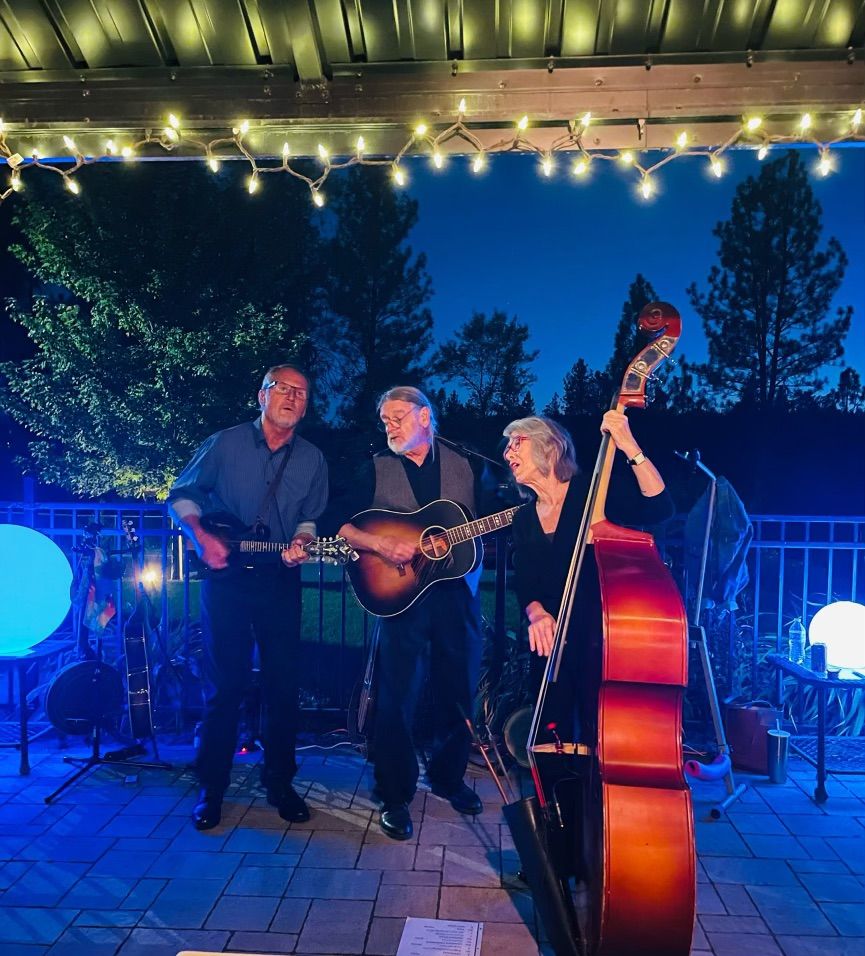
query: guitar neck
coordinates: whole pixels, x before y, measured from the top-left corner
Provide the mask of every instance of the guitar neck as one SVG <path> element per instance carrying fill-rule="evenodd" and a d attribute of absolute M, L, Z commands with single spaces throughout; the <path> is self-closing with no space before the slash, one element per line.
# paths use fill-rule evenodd
<path fill-rule="evenodd" d="M 514 515 L 524 506 L 520 505 L 505 510 L 452 528 L 447 531 L 447 538 L 450 543 L 455 544 L 467 541 L 508 526 L 513 522 Z"/>

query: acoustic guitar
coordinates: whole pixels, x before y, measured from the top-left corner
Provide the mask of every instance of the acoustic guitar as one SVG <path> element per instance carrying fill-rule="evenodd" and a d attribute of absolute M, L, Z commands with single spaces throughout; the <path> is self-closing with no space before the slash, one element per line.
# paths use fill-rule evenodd
<path fill-rule="evenodd" d="M 462 578 L 480 564 L 480 550 L 475 542 L 477 538 L 510 525 L 520 505 L 474 521 L 462 505 L 443 499 L 432 502 L 415 512 L 404 513 L 381 509 L 369 509 L 354 516 L 350 523 L 364 532 L 394 537 L 417 546 L 413 559 L 405 564 L 396 565 L 374 552 L 361 551 L 356 559 L 345 567 L 356 598 L 363 608 L 376 616 L 389 617 L 406 610 L 437 582 Z"/>

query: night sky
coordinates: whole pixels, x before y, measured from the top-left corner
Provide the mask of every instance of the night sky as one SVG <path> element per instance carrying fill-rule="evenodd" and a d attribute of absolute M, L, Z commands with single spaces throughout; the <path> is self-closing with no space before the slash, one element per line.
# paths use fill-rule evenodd
<path fill-rule="evenodd" d="M 665 166 L 654 180 L 659 192 L 647 202 L 636 191 L 633 169 L 630 176 L 615 163 L 595 162 L 588 180 L 577 180 L 562 157 L 551 180 L 540 175 L 536 158 L 518 155 L 494 157 L 480 176 L 470 171 L 467 157 L 454 157 L 439 171 L 426 159 L 408 164 L 410 194 L 420 202 L 419 221 L 410 239 L 416 251 L 426 251 L 435 294 L 432 304 L 437 339 L 446 337 L 478 310 L 488 314 L 498 307 L 530 326 L 530 347 L 541 350 L 533 368 L 539 379 L 532 391 L 539 410 L 561 386 L 563 377 L 580 356 L 594 368 L 603 368 L 612 350 L 613 334 L 630 283 L 640 271 L 652 282 L 660 298 L 670 301 L 683 315 L 683 334 L 678 351 L 694 361 L 707 358 L 700 318 L 691 309 L 684 289 L 694 280 L 705 290 L 709 267 L 716 262 L 717 242 L 711 231 L 718 220 L 728 218 L 736 183 L 760 171 L 754 151 L 729 151 L 728 173 L 720 180 L 710 173 L 706 159 L 682 157 Z M 827 177 L 811 176 L 812 187 L 823 208 L 823 243 L 832 234 L 840 240 L 850 262 L 834 305 L 854 305 L 854 318 L 846 345 L 845 361 L 865 375 L 865 148 L 833 149 L 836 172 Z M 816 149 L 803 152 L 810 170 L 817 159 Z M 829 369 L 830 386 L 836 384 L 838 369 Z"/>

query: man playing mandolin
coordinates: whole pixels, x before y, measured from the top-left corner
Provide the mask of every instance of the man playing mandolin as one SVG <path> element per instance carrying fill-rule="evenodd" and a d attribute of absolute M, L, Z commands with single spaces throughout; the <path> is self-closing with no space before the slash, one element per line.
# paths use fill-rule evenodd
<path fill-rule="evenodd" d="M 223 794 L 228 787 L 242 701 L 250 676 L 255 643 L 260 656 L 263 702 L 264 783 L 268 801 L 287 822 L 308 820 L 310 810 L 291 784 L 296 772 L 297 664 L 301 614 L 300 564 L 309 557 L 303 546 L 315 535 L 315 521 L 326 506 L 328 489 L 327 468 L 322 452 L 295 432 L 309 402 L 309 378 L 295 366 L 284 364 L 268 369 L 258 394 L 261 417 L 214 434 L 203 443 L 170 490 L 169 506 L 208 569 L 201 594 L 208 695 L 196 768 L 202 790 L 192 815 L 196 829 L 207 830 L 220 823 Z M 253 535 L 266 528 L 271 538 L 291 543 L 280 555 L 256 556 L 256 561 L 230 562 L 230 548 L 222 538 L 208 530 L 207 513 L 228 512 L 242 525 L 251 526 Z"/>
<path fill-rule="evenodd" d="M 373 743 L 376 791 L 381 802 L 380 827 L 391 839 L 410 839 L 413 829 L 409 806 L 417 790 L 418 768 L 412 733 L 413 716 L 419 692 L 423 657 L 428 646 L 434 738 L 427 773 L 433 793 L 450 801 L 455 810 L 469 815 L 482 812 L 482 802 L 464 780 L 471 740 L 463 715 L 471 714 L 477 685 L 481 647 L 481 621 L 478 588 L 481 567 L 460 578 L 439 581 L 403 610 L 380 620 L 376 715 Z M 371 507 L 410 514 L 440 498 L 458 502 L 474 513 L 481 492 L 480 469 L 435 436 L 436 419 L 428 398 L 415 387 L 393 387 L 378 400 L 378 413 L 387 437 L 388 450 L 378 453 L 355 485 L 352 499 L 341 512 L 347 515 Z M 409 574 L 412 561 L 417 555 L 417 541 L 384 531 L 370 532 L 348 522 L 338 531 L 357 551 L 374 553 L 386 561 L 388 571 Z"/>

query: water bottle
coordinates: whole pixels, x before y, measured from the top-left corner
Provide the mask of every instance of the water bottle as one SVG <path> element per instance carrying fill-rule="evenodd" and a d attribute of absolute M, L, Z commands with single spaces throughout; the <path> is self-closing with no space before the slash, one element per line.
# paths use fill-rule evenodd
<path fill-rule="evenodd" d="M 805 646 L 806 632 L 801 619 L 797 617 L 793 621 L 790 626 L 788 633 L 789 640 L 788 645 L 788 656 L 791 661 L 798 664 L 803 664 L 805 657 Z"/>

